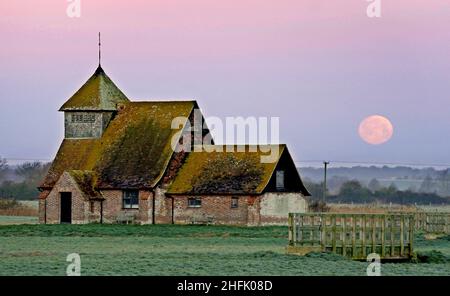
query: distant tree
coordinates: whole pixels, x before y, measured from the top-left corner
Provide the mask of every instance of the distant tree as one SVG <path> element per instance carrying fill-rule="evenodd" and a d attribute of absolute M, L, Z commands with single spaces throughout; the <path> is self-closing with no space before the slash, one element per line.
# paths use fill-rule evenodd
<path fill-rule="evenodd" d="M 311 198 L 315 200 L 320 200 L 323 196 L 323 182 L 319 183 L 315 183 L 311 181 L 304 181 L 304 184 L 308 191 L 311 195 Z"/>
<path fill-rule="evenodd" d="M 389 186 L 388 189 L 389 192 L 397 192 L 398 190 L 398 189 L 395 183 L 392 182 Z"/>
<path fill-rule="evenodd" d="M 17 181 L 15 182 L 10 180 L 1 182 L 0 191 L 0 197 L 19 199 L 25 200 L 34 199 L 38 196 L 39 192 L 37 187 L 41 181 L 42 181 L 50 166 L 50 163 L 29 162 L 18 166 L 14 171 L 16 175 L 21 177 L 23 181 Z"/>
<path fill-rule="evenodd" d="M 335 176 L 331 176 L 327 182 L 327 190 L 332 193 L 338 193 L 341 187 L 344 183 L 349 181 L 349 178 L 344 176 L 340 176 L 334 175 Z"/>
<path fill-rule="evenodd" d="M 430 175 L 427 175 L 423 181 L 420 187 L 419 192 L 424 193 L 431 193 L 435 192 L 434 187 L 433 180 Z"/>
<path fill-rule="evenodd" d="M 407 190 L 407 191 L 411 192 L 415 193 L 413 192 L 417 192 L 417 186 L 413 184 L 409 186 Z"/>
<path fill-rule="evenodd" d="M 373 193 L 380 190 L 382 186 L 381 185 L 379 181 L 375 178 L 371 179 L 371 180 L 368 185 L 368 189 Z"/>
<path fill-rule="evenodd" d="M 6 159 L 0 157 L 0 181 L 2 181 L 8 169 L 8 164 Z"/>
<path fill-rule="evenodd" d="M 377 197 L 382 199 L 391 198 L 397 195 L 398 191 L 399 192 L 397 188 L 394 183 L 391 183 L 389 187 L 384 187 L 375 192 L 375 194 Z"/>
<path fill-rule="evenodd" d="M 4 158 L 0 157 L 0 170 L 8 168 L 7 160 Z"/>
<path fill-rule="evenodd" d="M 25 178 L 25 179 L 29 179 L 33 177 L 39 170 L 40 172 L 41 166 L 42 166 L 40 162 L 27 162 L 20 165 L 15 169 L 16 174 Z"/>
<path fill-rule="evenodd" d="M 17 183 L 10 181 L 4 181 L 0 189 L 0 197 L 5 198 L 11 198 L 19 200 L 27 200 L 36 199 L 39 193 L 35 185 L 23 182 Z"/>
<path fill-rule="evenodd" d="M 20 165 L 15 169 L 16 174 L 24 178 L 24 182 L 32 184 L 37 186 L 40 181 L 42 181 L 43 178 L 48 170 L 49 166 L 49 164 L 48 163 L 44 164 L 39 162 L 27 162 Z"/>
<path fill-rule="evenodd" d="M 345 182 L 341 187 L 339 194 L 339 196 L 347 198 L 355 198 L 359 199 L 364 200 L 371 196 L 371 195 L 370 191 L 366 188 L 363 187 L 359 181 L 355 180 L 350 180 L 352 181 Z"/>
<path fill-rule="evenodd" d="M 447 170 L 444 170 L 439 173 L 438 182 L 438 193 L 442 196 L 449 196 L 450 194 L 450 169 L 445 169 Z"/>

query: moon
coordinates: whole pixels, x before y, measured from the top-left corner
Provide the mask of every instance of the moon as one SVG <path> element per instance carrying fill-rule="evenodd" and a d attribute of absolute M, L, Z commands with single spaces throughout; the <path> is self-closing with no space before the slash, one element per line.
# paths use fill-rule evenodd
<path fill-rule="evenodd" d="M 390 140 L 393 135 L 393 126 L 389 119 L 383 116 L 379 115 L 371 115 L 366 118 L 360 123 L 358 131 L 360 138 L 369 144 L 374 145 L 379 145 L 385 143 Z"/>

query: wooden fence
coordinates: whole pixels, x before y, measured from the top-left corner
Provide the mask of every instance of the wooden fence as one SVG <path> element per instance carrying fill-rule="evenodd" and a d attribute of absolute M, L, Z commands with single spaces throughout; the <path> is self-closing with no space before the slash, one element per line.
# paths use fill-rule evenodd
<path fill-rule="evenodd" d="M 287 249 L 288 253 L 305 254 L 314 251 L 327 251 L 360 260 L 365 260 L 370 253 L 376 253 L 380 255 L 381 259 L 406 259 L 411 257 L 413 253 L 413 242 L 415 225 L 414 220 L 414 215 L 408 214 L 355 214 L 321 213 L 289 213 L 289 245 Z"/>
<path fill-rule="evenodd" d="M 416 212 L 415 215 L 416 226 L 416 230 L 420 230 L 431 233 L 441 233 L 450 234 L 450 213 L 444 212 Z"/>

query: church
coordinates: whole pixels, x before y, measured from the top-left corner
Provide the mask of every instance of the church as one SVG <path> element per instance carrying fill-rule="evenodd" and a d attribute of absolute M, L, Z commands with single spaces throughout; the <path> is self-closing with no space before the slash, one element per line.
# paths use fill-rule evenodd
<path fill-rule="evenodd" d="M 212 149 L 184 149 L 182 145 L 187 136 L 190 140 L 195 137 L 193 131 L 183 128 L 188 122 L 194 125 L 194 113 L 200 110 L 196 101 L 131 101 L 108 76 L 99 64 L 95 72 L 79 90 L 62 105 L 59 111 L 64 112 L 64 138 L 46 176 L 39 187 L 39 222 L 45 224 L 71 223 L 75 224 L 96 223 L 181 224 L 197 223 L 243 225 L 263 225 L 286 224 L 288 212 L 306 212 L 308 194 L 286 145 L 277 145 L 277 154 L 273 162 L 260 162 L 261 157 L 268 149 L 262 145 L 233 145 L 233 149 L 218 149 L 218 145 L 212 145 Z M 174 118 L 186 118 L 179 129 L 173 129 L 172 124 Z M 202 123 L 200 137 L 211 137 L 207 125 Z M 174 138 L 177 148 L 173 149 Z"/>

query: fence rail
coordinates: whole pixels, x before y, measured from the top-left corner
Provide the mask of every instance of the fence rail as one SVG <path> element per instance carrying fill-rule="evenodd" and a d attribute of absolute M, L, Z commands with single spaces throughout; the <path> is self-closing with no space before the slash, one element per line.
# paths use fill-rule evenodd
<path fill-rule="evenodd" d="M 382 259 L 403 259 L 410 258 L 413 253 L 413 243 L 415 224 L 414 215 L 408 214 L 352 214 L 330 213 L 289 213 L 289 245 L 287 249 L 289 253 L 305 254 L 314 251 L 327 251 L 357 259 L 365 260 L 369 253 L 378 253 Z"/>
<path fill-rule="evenodd" d="M 431 233 L 441 233 L 450 234 L 450 213 L 444 212 L 417 212 L 415 217 L 416 223 L 416 229 Z"/>

